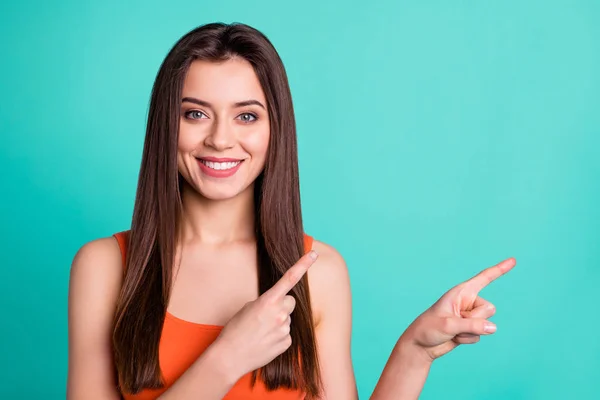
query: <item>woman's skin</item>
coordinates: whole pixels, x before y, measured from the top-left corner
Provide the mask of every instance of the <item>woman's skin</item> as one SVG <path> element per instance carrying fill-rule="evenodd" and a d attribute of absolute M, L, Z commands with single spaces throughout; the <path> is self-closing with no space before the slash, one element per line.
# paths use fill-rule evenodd
<path fill-rule="evenodd" d="M 302 257 L 269 291 L 259 297 L 254 222 L 253 184 L 264 167 L 270 135 L 267 103 L 259 81 L 250 64 L 240 57 L 221 62 L 194 61 L 190 67 L 183 86 L 178 152 L 178 169 L 185 179 L 182 198 L 182 239 L 178 246 L 170 302 L 166 311 L 179 318 L 198 323 L 225 326 L 218 338 L 160 399 L 221 399 L 241 376 L 268 363 L 290 346 L 289 326 L 295 300 L 286 293 L 306 274 L 308 278 L 323 385 L 322 399 L 354 399 L 358 397 L 351 357 L 351 298 L 348 271 L 343 257 L 332 247 L 315 239 L 312 252 Z M 122 280 L 121 256 L 116 240 L 110 236 L 87 243 L 76 253 L 71 270 L 69 302 L 69 368 L 67 394 L 69 399 L 118 399 L 111 348 L 112 319 Z M 478 292 L 487 284 L 513 267 L 516 261 L 511 258 L 452 289 L 413 322 L 399 339 L 372 395 L 372 399 L 414 399 L 419 396 L 433 360 L 461 344 L 476 343 L 482 335 L 492 334 L 496 326 L 487 320 L 496 311 L 492 305 L 478 296 Z M 234 176 L 216 179 L 203 172 L 198 159 L 207 157 L 243 160 Z"/>

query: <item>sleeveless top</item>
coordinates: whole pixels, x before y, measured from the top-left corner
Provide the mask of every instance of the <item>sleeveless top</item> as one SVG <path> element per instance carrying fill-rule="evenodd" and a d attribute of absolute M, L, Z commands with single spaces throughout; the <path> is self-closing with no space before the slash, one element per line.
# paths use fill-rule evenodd
<path fill-rule="evenodd" d="M 145 389 L 136 394 L 122 393 L 124 400 L 146 400 L 155 399 L 170 387 L 216 339 L 222 330 L 223 326 L 201 324 L 180 319 L 171 314 L 167 310 L 159 345 L 159 364 L 164 379 L 165 387 L 160 389 Z M 248 373 L 239 380 L 225 396 L 222 400 L 301 400 L 305 398 L 305 394 L 300 390 L 293 390 L 282 388 L 272 391 L 267 390 L 262 380 L 258 377 L 253 388 L 251 384 L 251 373 Z M 129 230 L 113 234 L 117 240 L 121 251 L 124 269 L 129 236 Z M 304 241 L 305 253 L 312 249 L 313 237 L 304 234 Z"/>

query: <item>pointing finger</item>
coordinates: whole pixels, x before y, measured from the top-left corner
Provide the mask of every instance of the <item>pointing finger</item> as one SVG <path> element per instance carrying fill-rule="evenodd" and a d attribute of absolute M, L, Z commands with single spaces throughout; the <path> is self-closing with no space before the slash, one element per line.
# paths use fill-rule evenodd
<path fill-rule="evenodd" d="M 287 271 L 273 287 L 264 293 L 261 297 L 271 300 L 283 298 L 302 278 L 318 257 L 317 253 L 313 249 L 302 257 L 301 257 L 299 261 Z"/>
<path fill-rule="evenodd" d="M 494 266 L 486 269 L 482 271 L 474 277 L 467 281 L 466 285 L 473 289 L 474 291 L 478 292 L 488 285 L 490 283 L 496 279 L 512 269 L 516 264 L 516 260 L 513 258 L 509 258 Z"/>

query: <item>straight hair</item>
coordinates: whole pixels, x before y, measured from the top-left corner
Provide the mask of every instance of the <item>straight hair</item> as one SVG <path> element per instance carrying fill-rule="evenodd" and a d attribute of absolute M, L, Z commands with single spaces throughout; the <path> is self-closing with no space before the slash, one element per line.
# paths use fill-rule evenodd
<path fill-rule="evenodd" d="M 161 65 L 152 89 L 145 139 L 126 258 L 126 270 L 116 309 L 113 337 L 114 356 L 120 391 L 135 394 L 142 390 L 164 388 L 164 382 L 159 363 L 159 344 L 170 295 L 175 250 L 180 226 L 182 177 L 178 172 L 177 149 L 183 81 L 193 60 L 222 61 L 241 56 L 251 64 L 265 93 L 270 123 L 270 138 L 264 169 L 255 181 L 254 190 L 259 293 L 263 293 L 273 286 L 304 253 L 304 232 L 301 212 L 295 119 L 288 79 L 282 62 L 276 50 L 264 34 L 245 24 L 210 23 L 197 28 L 184 35 L 172 48 Z M 252 385 L 259 377 L 269 390 L 283 388 L 303 390 L 310 399 L 320 394 L 321 384 L 308 282 L 306 276 L 290 292 L 297 302 L 291 320 L 291 347 L 264 367 L 252 373 Z"/>

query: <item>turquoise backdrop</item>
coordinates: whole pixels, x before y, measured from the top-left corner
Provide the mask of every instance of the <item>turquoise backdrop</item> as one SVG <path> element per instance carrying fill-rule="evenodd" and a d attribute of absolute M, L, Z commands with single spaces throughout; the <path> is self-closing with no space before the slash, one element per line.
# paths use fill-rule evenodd
<path fill-rule="evenodd" d="M 600 139 L 600 1 L 300 1 L 23 1 L 3 1 L 0 7 L 0 91 L 1 243 L 4 260 L 0 290 L 4 313 L 0 343 L 0 391 L 5 399 L 64 399 L 67 368 L 67 297 L 70 262 L 82 243 L 129 228 L 141 155 L 150 89 L 162 58 L 179 37 L 198 25 L 214 21 L 247 23 L 263 31 L 277 47 L 288 71 L 297 116 L 303 209 L 307 233 L 336 247 L 346 259 L 351 275 L 354 305 L 353 358 L 361 398 L 367 399 L 397 338 L 407 325 L 450 287 L 509 256 L 517 257 L 517 268 L 481 293 L 497 305 L 497 333 L 472 346 L 463 346 L 435 362 L 421 399 L 598 399 L 597 379 L 600 375 L 599 305 Z"/>

